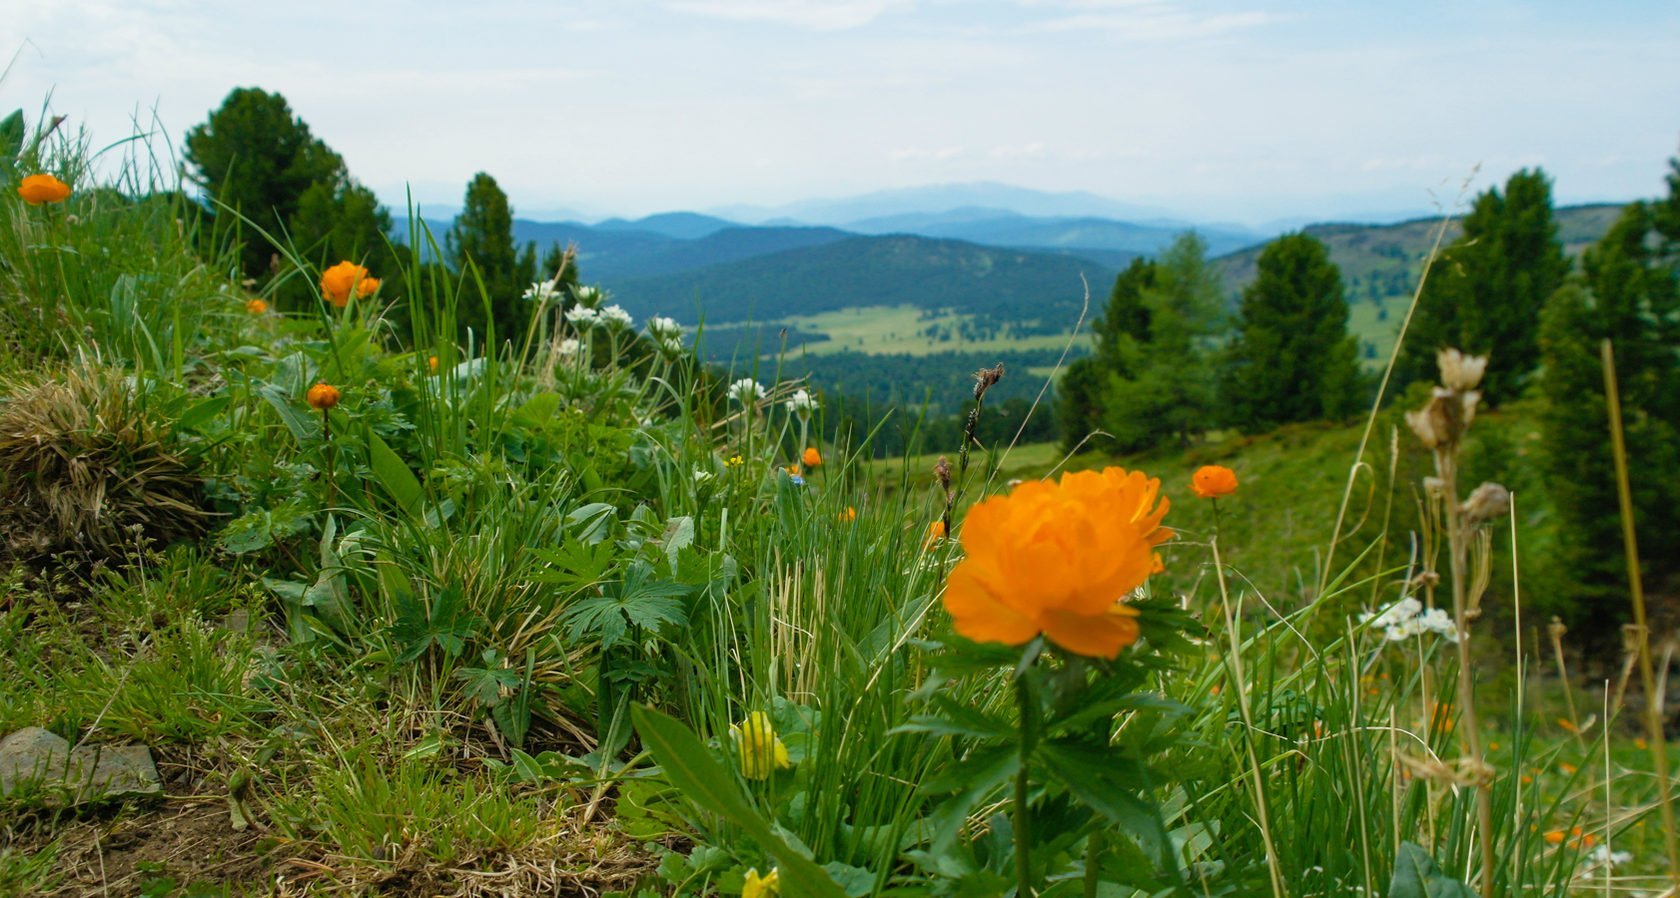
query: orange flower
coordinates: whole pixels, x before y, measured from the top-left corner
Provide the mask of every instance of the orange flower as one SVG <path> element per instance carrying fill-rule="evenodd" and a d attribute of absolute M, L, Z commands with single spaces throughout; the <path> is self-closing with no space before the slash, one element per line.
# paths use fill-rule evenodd
<path fill-rule="evenodd" d="M 923 547 L 924 551 L 930 549 L 941 540 L 947 537 L 946 527 L 942 519 L 933 521 L 929 526 Z"/>
<path fill-rule="evenodd" d="M 253 315 L 261 315 L 266 313 L 269 307 L 266 301 L 258 298 L 254 298 L 249 300 L 244 304 L 247 312 Z"/>
<path fill-rule="evenodd" d="M 340 393 L 338 389 L 327 383 L 321 382 L 311 387 L 307 394 L 307 402 L 314 409 L 325 411 L 334 407 L 339 403 Z"/>
<path fill-rule="evenodd" d="M 348 304 L 353 290 L 357 298 L 365 298 L 375 292 L 380 285 L 380 281 L 369 276 L 368 270 L 364 267 L 347 261 L 342 261 L 323 272 L 320 284 L 324 299 L 331 302 L 335 307 L 343 308 Z"/>
<path fill-rule="evenodd" d="M 435 355 L 428 356 L 428 367 L 430 372 L 434 374 L 439 370 L 439 358 Z"/>
<path fill-rule="evenodd" d="M 801 474 L 801 469 L 798 463 L 787 465 L 784 470 L 791 477 L 799 477 Z"/>
<path fill-rule="evenodd" d="M 944 600 L 958 633 L 974 641 L 1021 645 L 1041 633 L 1061 647 L 1076 654 L 1114 658 L 1138 637 L 1136 610 L 1122 600 L 1147 580 L 1156 562 L 1155 547 L 1170 538 L 1170 532 L 1159 525 L 1170 504 L 1159 496 L 1160 481 L 1112 466 L 1104 470 L 1065 474 L 1058 483 L 1029 480 L 1008 493 L 977 504 L 967 515 L 963 540 L 968 555 L 952 570 Z"/>
<path fill-rule="evenodd" d="M 1217 465 L 1207 465 L 1199 468 L 1194 474 L 1192 480 L 1192 489 L 1198 498 L 1215 498 L 1232 494 L 1237 490 L 1238 482 L 1235 472 L 1229 468 Z"/>
<path fill-rule="evenodd" d="M 857 514 L 855 507 L 847 506 L 844 511 L 838 513 L 838 519 L 843 522 L 851 522 L 856 520 Z"/>
<path fill-rule="evenodd" d="M 814 468 L 822 464 L 822 459 L 817 449 L 815 446 L 806 448 L 803 454 L 803 459 L 804 465 L 808 468 Z"/>
<path fill-rule="evenodd" d="M 1560 830 L 1552 830 L 1546 832 L 1543 837 L 1546 843 L 1550 845 L 1559 845 L 1565 840 L 1565 833 Z"/>
<path fill-rule="evenodd" d="M 23 178 L 17 190 L 18 195 L 27 203 L 31 205 L 49 204 L 63 202 L 71 195 L 71 188 L 51 174 L 33 174 Z"/>

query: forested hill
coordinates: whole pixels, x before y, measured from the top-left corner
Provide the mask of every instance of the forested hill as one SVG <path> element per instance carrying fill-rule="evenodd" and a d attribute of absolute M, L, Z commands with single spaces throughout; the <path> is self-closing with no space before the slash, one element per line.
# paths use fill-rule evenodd
<path fill-rule="evenodd" d="M 669 275 L 635 278 L 608 285 L 620 303 L 637 315 L 668 314 L 689 322 L 702 312 L 708 322 L 767 320 L 841 310 L 857 306 L 910 306 L 927 310 L 950 309 L 994 321 L 1055 323 L 1059 327 L 1072 326 L 1084 301 L 1084 282 L 1090 283 L 1093 296 L 1106 290 L 1116 271 L 1105 265 L 1077 257 L 986 247 L 960 241 L 901 235 L 871 237 L 861 236 Z"/>

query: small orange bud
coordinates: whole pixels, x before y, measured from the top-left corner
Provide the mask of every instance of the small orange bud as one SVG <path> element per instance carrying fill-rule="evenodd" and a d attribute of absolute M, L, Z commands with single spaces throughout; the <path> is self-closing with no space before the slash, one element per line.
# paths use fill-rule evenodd
<path fill-rule="evenodd" d="M 439 358 L 435 355 L 429 356 L 427 364 L 429 371 L 434 374 L 439 370 Z"/>
<path fill-rule="evenodd" d="M 856 520 L 857 514 L 855 507 L 849 506 L 846 509 L 838 514 L 838 519 L 843 522 L 851 522 Z"/>
<path fill-rule="evenodd" d="M 338 404 L 340 397 L 340 391 L 331 385 L 324 382 L 320 382 L 311 387 L 307 394 L 307 402 L 314 409 L 325 411 L 334 407 Z"/>
<path fill-rule="evenodd" d="M 259 298 L 254 298 L 249 300 L 244 304 L 247 312 L 253 315 L 261 315 L 266 313 L 269 307 L 267 302 Z"/>
<path fill-rule="evenodd" d="M 947 535 L 946 526 L 942 519 L 931 522 L 928 529 L 927 535 L 924 541 L 924 550 L 930 549 L 941 540 L 945 539 Z"/>
<path fill-rule="evenodd" d="M 51 174 L 33 174 L 23 178 L 17 190 L 18 195 L 27 203 L 31 205 L 49 204 L 62 202 L 71 195 L 71 188 Z"/>
<path fill-rule="evenodd" d="M 1550 845 L 1559 845 L 1565 840 L 1565 833 L 1560 830 L 1552 830 L 1546 832 L 1543 837 L 1546 843 Z"/>
<path fill-rule="evenodd" d="M 808 468 L 814 468 L 822 464 L 822 460 L 819 451 L 815 446 L 806 448 L 803 454 L 803 459 L 804 465 Z"/>
<path fill-rule="evenodd" d="M 1236 474 L 1229 468 L 1217 465 L 1206 465 L 1198 469 L 1194 474 L 1192 480 L 1192 489 L 1196 496 L 1202 498 L 1215 498 L 1232 494 L 1237 490 L 1238 482 Z"/>

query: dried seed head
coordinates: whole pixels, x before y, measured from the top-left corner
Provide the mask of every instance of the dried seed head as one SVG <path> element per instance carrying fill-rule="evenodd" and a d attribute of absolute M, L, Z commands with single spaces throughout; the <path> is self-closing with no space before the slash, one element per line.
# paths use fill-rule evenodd
<path fill-rule="evenodd" d="M 1489 356 L 1469 356 L 1454 348 L 1445 348 L 1438 351 L 1437 359 L 1442 385 L 1456 392 L 1467 392 L 1475 389 L 1483 377 Z"/>
<path fill-rule="evenodd" d="M 1445 492 L 1445 482 L 1439 476 L 1425 476 L 1422 481 L 1426 495 L 1432 498 L 1441 497 Z"/>
<path fill-rule="evenodd" d="M 1421 409 L 1406 412 L 1407 423 L 1422 443 L 1430 449 L 1449 448 L 1457 444 L 1473 420 L 1480 396 L 1478 391 L 1457 392 L 1444 387 L 1435 387 L 1427 405 Z"/>
<path fill-rule="evenodd" d="M 1561 641 L 1562 637 L 1569 631 L 1567 627 L 1558 616 L 1553 616 L 1547 628 L 1548 635 L 1554 642 Z"/>
<path fill-rule="evenodd" d="M 949 492 L 951 480 L 951 466 L 948 459 L 944 456 L 940 456 L 933 469 L 933 472 L 936 480 L 945 491 Z"/>
<path fill-rule="evenodd" d="M 1510 512 L 1511 499 L 1509 491 L 1501 485 L 1493 482 L 1484 482 L 1476 488 L 1460 507 L 1467 525 L 1473 527 L 1485 524 Z"/>
<path fill-rule="evenodd" d="M 1004 364 L 1000 362 L 994 367 L 989 369 L 983 368 L 977 371 L 974 376 L 975 380 L 974 396 L 976 400 L 981 399 L 989 388 L 1001 380 L 1005 373 Z"/>
<path fill-rule="evenodd" d="M 1416 588 L 1431 589 L 1438 587 L 1441 578 L 1437 572 L 1430 570 L 1420 571 L 1413 579 L 1412 583 Z"/>

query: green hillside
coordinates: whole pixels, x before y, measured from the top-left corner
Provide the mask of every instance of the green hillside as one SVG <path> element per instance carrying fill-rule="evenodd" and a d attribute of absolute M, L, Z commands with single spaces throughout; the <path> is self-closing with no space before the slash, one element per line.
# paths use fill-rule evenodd
<path fill-rule="evenodd" d="M 637 315 L 664 314 L 691 321 L 702 308 L 707 322 L 769 321 L 865 306 L 909 306 L 930 310 L 953 310 L 982 318 L 996 325 L 1017 324 L 1048 334 L 1064 330 L 1077 316 L 1083 301 L 1082 275 L 1097 289 L 1114 277 L 1114 269 L 1076 258 L 977 246 L 957 241 L 899 235 L 882 237 L 859 237 L 665 276 L 630 279 L 609 285 L 620 303 Z"/>
<path fill-rule="evenodd" d="M 1362 341 L 1362 356 L 1368 365 L 1387 357 L 1393 345 L 1395 330 L 1416 288 L 1423 261 L 1430 248 L 1439 219 L 1430 218 L 1389 225 L 1371 225 L 1336 223 L 1309 226 L 1303 230 L 1324 242 L 1342 274 L 1350 307 L 1350 327 Z M 1558 208 L 1555 213 L 1560 237 L 1572 258 L 1604 234 L 1622 207 L 1613 203 Z M 1215 259 L 1233 309 L 1244 287 L 1254 279 L 1262 244 Z M 1460 234 L 1456 220 L 1450 223 L 1442 246 L 1448 245 Z"/>

